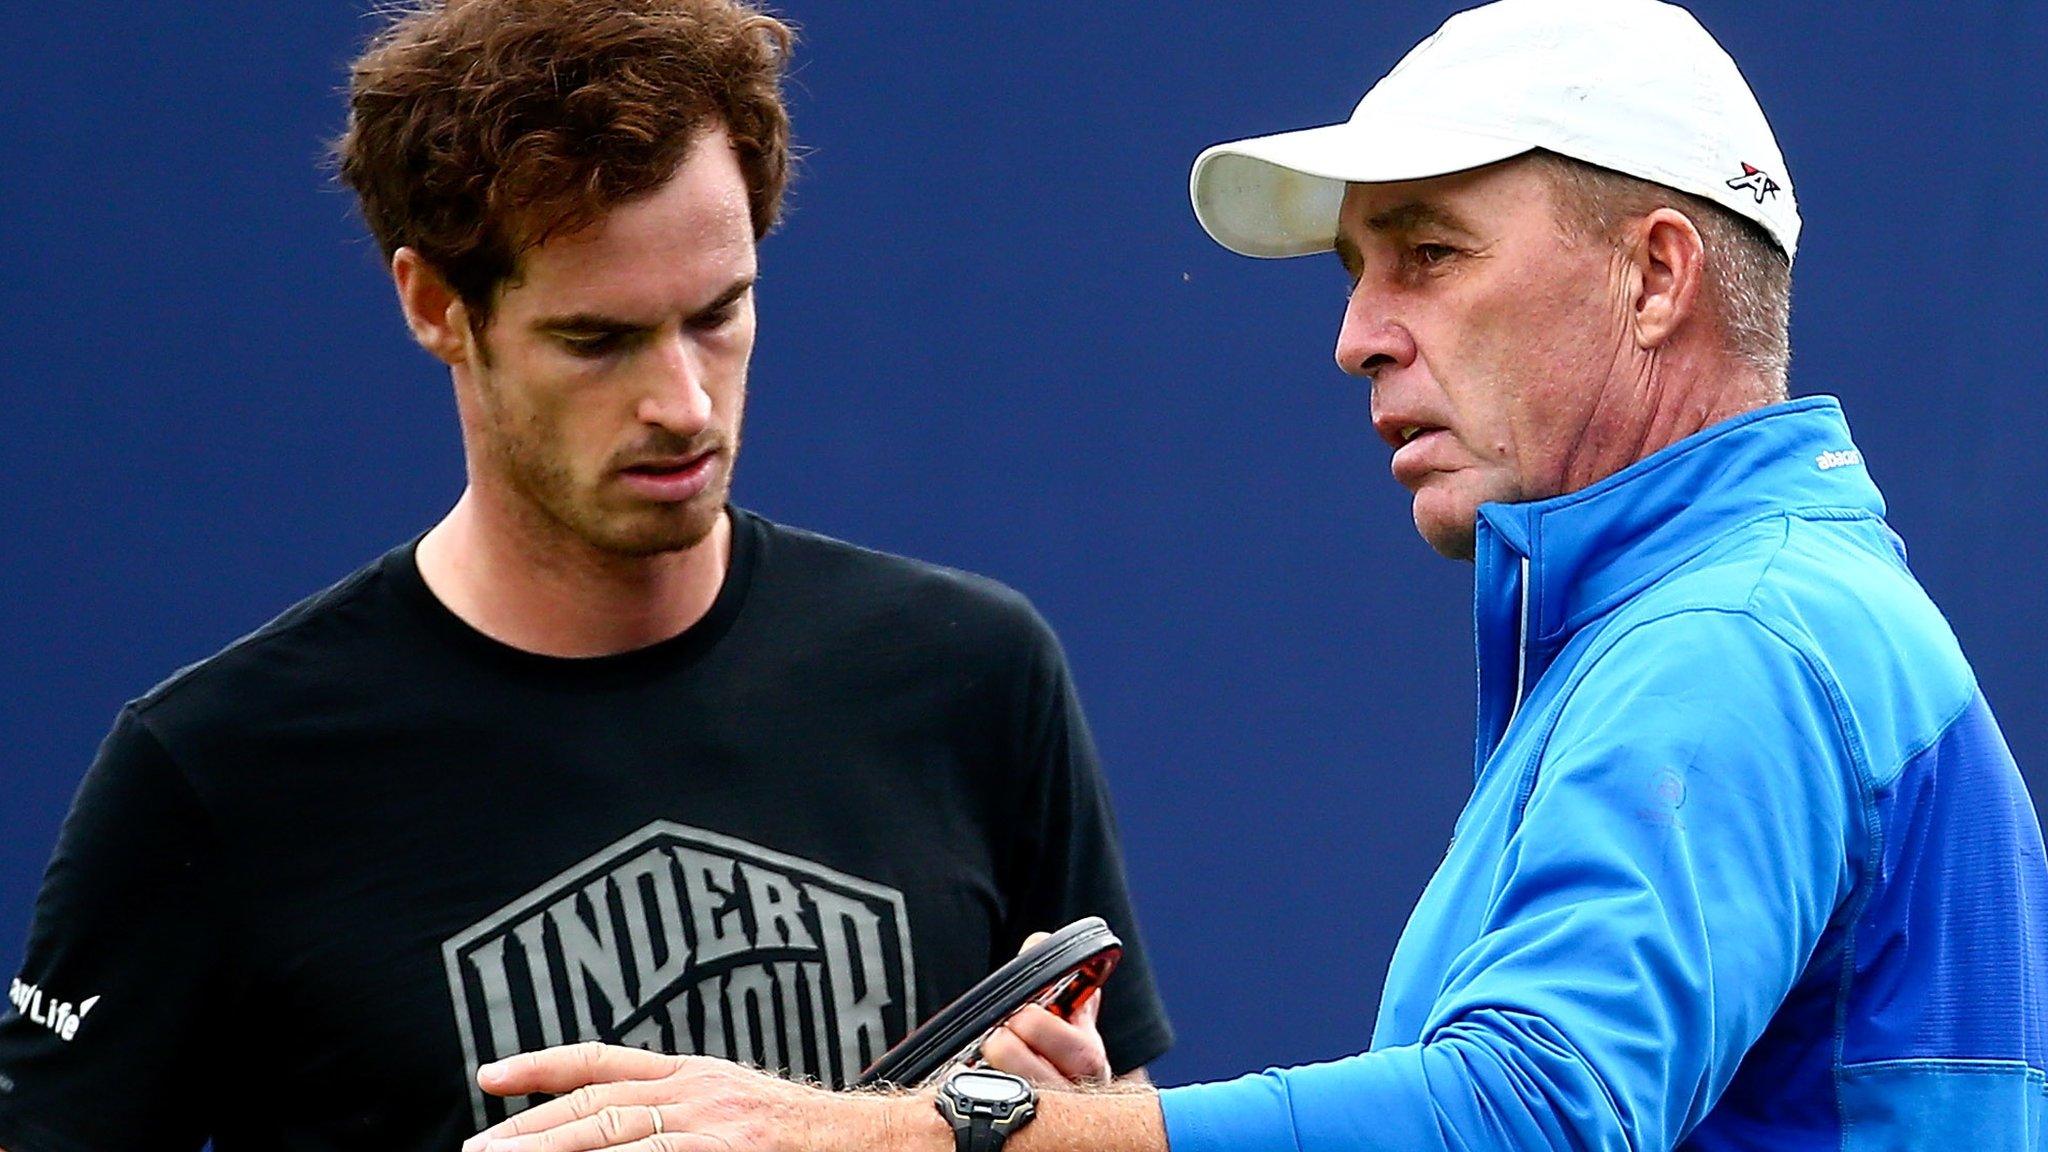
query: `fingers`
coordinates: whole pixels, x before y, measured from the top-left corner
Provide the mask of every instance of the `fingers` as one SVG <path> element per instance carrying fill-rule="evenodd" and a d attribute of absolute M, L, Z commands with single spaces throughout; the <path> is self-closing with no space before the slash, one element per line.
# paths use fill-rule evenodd
<path fill-rule="evenodd" d="M 1034 932 L 1027 937 L 1020 948 L 1020 954 L 1034 946 L 1038 943 L 1050 937 L 1050 933 L 1044 932 Z"/>
<path fill-rule="evenodd" d="M 721 1061 L 700 1057 L 668 1057 L 675 1071 L 659 1079 L 588 1085 L 522 1113 L 464 1142 L 463 1152 L 585 1152 L 601 1148 L 613 1152 L 783 1152 L 811 1145 L 802 1141 L 807 1130 L 797 1106 L 806 1095 L 829 1101 L 831 1095 Z"/>
<path fill-rule="evenodd" d="M 573 1145 L 577 1149 L 601 1149 L 605 1152 L 733 1152 L 728 1143 L 717 1137 L 690 1133 L 671 1133 L 653 1135 L 621 1144 Z M 494 1142 L 486 1147 L 485 1152 L 526 1152 L 526 1144 Z"/>
<path fill-rule="evenodd" d="M 1020 1077 L 1041 1088 L 1056 1088 L 1069 1084 L 1068 1078 L 1044 1057 L 1035 1051 L 1006 1026 L 1000 1026 L 984 1041 L 981 1048 L 981 1058 L 985 1065 Z"/>
<path fill-rule="evenodd" d="M 642 1080 L 580 1087 L 563 1096 L 522 1112 L 472 1137 L 462 1145 L 462 1152 L 481 1152 L 495 1141 L 546 1132 L 603 1114 L 608 1110 L 638 1111 L 651 1133 L 652 1121 L 649 1106 L 666 1103 L 675 1096 L 676 1088 L 669 1083 Z M 592 1147 L 608 1147 L 604 1143 Z"/>
<path fill-rule="evenodd" d="M 1102 997 L 1099 990 L 1088 993 L 1074 1008 L 1073 1013 L 1069 1018 L 1074 1025 L 1085 1030 L 1093 1031 L 1097 1030 L 1102 1001 Z"/>
<path fill-rule="evenodd" d="M 1097 997 L 1090 997 L 1072 1022 L 1062 1020 L 1042 1007 L 1030 1004 L 1011 1016 L 983 1046 L 984 1059 L 990 1064 L 1044 1086 L 1076 1082 L 1105 1082 L 1112 1076 L 1105 1046 L 1093 1023 Z"/>
<path fill-rule="evenodd" d="M 523 1135 L 488 1138 L 482 1146 L 482 1152 L 581 1152 L 625 1146 L 667 1132 L 668 1125 L 657 1105 L 615 1105 L 605 1106 L 587 1117 Z"/>
<path fill-rule="evenodd" d="M 606 1107 L 588 1117 L 527 1135 L 493 1138 L 483 1145 L 481 1152 L 589 1152 L 602 1149 L 647 1152 L 717 1147 L 714 1138 L 675 1130 L 675 1121 L 665 1118 L 674 1112 L 652 1105 L 617 1105 Z"/>
<path fill-rule="evenodd" d="M 594 1041 L 516 1055 L 484 1066 L 478 1073 L 479 1086 L 496 1095 L 560 1094 L 591 1084 L 659 1079 L 680 1069 L 683 1058 L 653 1053 L 635 1048 L 602 1044 Z"/>

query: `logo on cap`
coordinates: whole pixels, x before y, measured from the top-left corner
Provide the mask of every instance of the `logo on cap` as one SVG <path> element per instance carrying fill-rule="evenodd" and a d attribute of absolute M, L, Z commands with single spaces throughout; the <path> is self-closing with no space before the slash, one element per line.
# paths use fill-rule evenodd
<path fill-rule="evenodd" d="M 1763 204 L 1768 197 L 1774 197 L 1782 187 L 1767 174 L 1745 162 L 1741 165 L 1744 172 L 1742 176 L 1729 179 L 1726 183 L 1729 188 L 1738 190 L 1745 189 L 1752 191 L 1758 204 Z"/>

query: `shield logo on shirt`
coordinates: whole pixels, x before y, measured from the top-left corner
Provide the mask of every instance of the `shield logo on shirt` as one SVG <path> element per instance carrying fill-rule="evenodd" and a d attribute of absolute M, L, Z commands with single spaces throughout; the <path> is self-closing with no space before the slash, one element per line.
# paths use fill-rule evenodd
<path fill-rule="evenodd" d="M 911 942 L 902 893 L 792 856 L 679 823 L 657 821 L 581 862 L 442 945 L 478 1127 L 487 1127 L 535 1102 L 489 1097 L 474 1086 L 480 1065 L 522 1051 L 588 1040 L 733 1059 L 838 1085 L 850 1079 L 917 1020 Z"/>

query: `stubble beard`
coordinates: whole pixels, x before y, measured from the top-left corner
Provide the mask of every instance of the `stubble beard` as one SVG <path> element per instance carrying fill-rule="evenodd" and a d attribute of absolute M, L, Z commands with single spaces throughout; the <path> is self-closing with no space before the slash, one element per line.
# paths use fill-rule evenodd
<path fill-rule="evenodd" d="M 676 504 L 608 502 L 602 488 L 616 473 L 609 461 L 596 483 L 582 484 L 560 458 L 546 449 L 548 438 L 542 430 L 500 427 L 490 431 L 490 454 L 507 485 L 526 529 L 552 551 L 565 546 L 603 560 L 638 561 L 689 550 L 704 542 L 715 528 L 729 498 L 732 472 L 738 453 L 737 438 L 701 438 L 682 454 L 694 455 L 709 450 L 718 454 L 710 464 L 717 472 L 709 486 L 691 500 Z"/>

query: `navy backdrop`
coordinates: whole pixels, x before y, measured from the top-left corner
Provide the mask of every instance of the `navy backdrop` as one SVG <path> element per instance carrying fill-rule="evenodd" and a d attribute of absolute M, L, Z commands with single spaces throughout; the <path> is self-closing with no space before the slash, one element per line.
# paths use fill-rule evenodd
<path fill-rule="evenodd" d="M 1183 1043 L 1157 1070 L 1171 1082 L 1353 1051 L 1365 1042 L 1384 964 L 1409 905 L 1441 853 L 1470 777 L 1469 568 L 1436 559 L 1413 534 L 1360 388 L 1330 362 L 1343 285 L 1335 260 L 1253 263 L 1210 245 L 1185 204 L 1188 161 L 1214 140 L 1343 117 L 1365 85 L 1449 12 L 1444 0 L 1042 5 L 807 0 L 792 107 L 806 159 L 786 227 L 768 242 L 741 501 L 774 517 L 1003 578 L 1031 595 L 1063 634 L 1117 791 L 1136 892 Z M 456 496 L 461 472 L 444 372 L 408 344 L 375 252 L 318 157 L 341 120 L 342 67 L 371 25 L 367 0 L 73 1 L 0 10 L 0 313 L 6 320 L 5 592 L 0 599 L 0 966 L 12 973 L 41 869 L 76 780 L 118 704 L 434 520 Z M 2048 706 L 2034 671 L 2048 661 L 2042 387 L 2048 234 L 2041 224 L 2048 6 L 2039 0 L 1872 4 L 1700 0 L 1695 9 L 1742 63 L 1779 131 L 1807 217 L 1795 292 L 1795 391 L 1840 393 L 1922 578 L 1952 618 L 2037 793 L 2048 798 Z"/>

